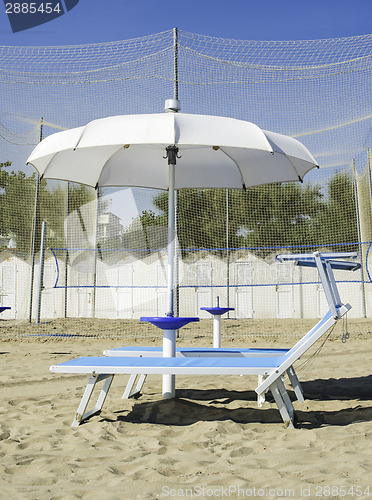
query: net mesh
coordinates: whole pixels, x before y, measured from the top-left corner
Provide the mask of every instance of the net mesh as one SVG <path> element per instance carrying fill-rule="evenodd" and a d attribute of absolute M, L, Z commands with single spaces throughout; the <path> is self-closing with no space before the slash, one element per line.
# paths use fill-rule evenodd
<path fill-rule="evenodd" d="M 363 267 L 354 273 L 336 272 L 342 298 L 352 304 L 350 325 L 357 331 L 369 331 L 365 318 L 372 316 L 371 275 L 371 191 L 370 160 L 372 104 L 372 35 L 326 40 L 269 42 L 220 39 L 179 31 L 177 41 L 177 88 L 183 112 L 227 116 L 251 121 L 265 129 L 297 137 L 314 154 L 321 168 L 306 175 L 304 183 L 258 186 L 243 192 L 231 190 L 181 190 L 177 197 L 177 222 L 176 311 L 183 315 L 209 316 L 199 308 L 214 305 L 218 295 L 220 303 L 234 308 L 229 318 L 278 319 L 320 317 L 327 306 L 315 271 L 275 262 L 276 253 L 328 250 L 358 251 Z M 120 42 L 62 47 L 0 47 L 1 114 L 0 119 L 0 305 L 12 307 L 2 313 L 1 319 L 34 320 L 40 306 L 42 319 L 85 318 L 134 319 L 142 315 L 162 315 L 166 312 L 167 254 L 167 193 L 151 189 L 130 188 L 94 190 L 85 186 L 55 181 L 38 181 L 36 172 L 24 162 L 41 137 L 109 115 L 163 112 L 164 101 L 175 96 L 175 45 L 174 30 Z M 41 304 L 39 298 L 39 257 L 41 222 L 46 221 L 46 254 Z M 35 224 L 35 200 L 37 200 L 37 219 Z"/>

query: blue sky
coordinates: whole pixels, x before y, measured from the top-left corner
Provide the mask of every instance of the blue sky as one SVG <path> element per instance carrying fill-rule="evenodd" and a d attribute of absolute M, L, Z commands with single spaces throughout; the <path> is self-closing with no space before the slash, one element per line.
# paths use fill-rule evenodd
<path fill-rule="evenodd" d="M 251 40 L 295 40 L 331 38 L 367 34 L 372 32 L 372 0 L 172 0 L 80 0 L 77 6 L 61 17 L 38 27 L 16 33 L 12 33 L 4 5 L 0 4 L 0 45 L 63 45 L 93 43 L 128 39 L 165 31 L 174 27 L 191 32 L 218 37 Z"/>

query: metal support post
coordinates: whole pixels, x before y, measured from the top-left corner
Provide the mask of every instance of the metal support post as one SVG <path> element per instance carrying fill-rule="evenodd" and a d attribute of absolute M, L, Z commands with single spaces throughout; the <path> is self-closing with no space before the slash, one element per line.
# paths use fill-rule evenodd
<path fill-rule="evenodd" d="M 363 265 L 364 257 L 364 252 L 362 244 L 361 222 L 360 219 L 360 206 L 358 196 L 357 175 L 355 161 L 354 159 L 352 162 L 353 173 L 353 177 L 354 175 L 353 181 L 355 200 L 355 204 L 357 223 L 359 250 L 361 257 L 362 262 L 361 271 L 361 278 L 362 284 L 361 282 L 362 292 L 362 313 L 363 317 L 366 317 L 366 303 L 365 288 L 364 281 L 365 281 Z"/>
<path fill-rule="evenodd" d="M 36 184 L 35 196 L 34 215 L 34 219 L 32 237 L 31 260 L 30 292 L 29 313 L 29 321 L 31 324 L 32 318 L 33 298 L 34 276 L 35 265 L 36 243 L 36 238 L 38 215 L 39 194 L 40 180 L 39 175 L 37 175 Z M 41 142 L 43 138 L 43 118 L 41 118 L 40 129 L 39 142 Z"/>
<path fill-rule="evenodd" d="M 68 222 L 69 212 L 69 190 L 70 184 L 68 181 L 67 185 L 66 208 L 66 223 L 65 232 L 66 230 L 65 239 L 65 247 L 66 245 L 65 254 L 65 279 L 64 302 L 64 317 L 67 318 L 68 308 L 67 306 L 68 302 L 68 287 L 67 289 L 68 283 L 68 240 L 69 242 L 68 234 L 69 226 Z"/>
<path fill-rule="evenodd" d="M 46 224 L 45 220 L 42 224 L 41 236 L 40 255 L 40 260 L 39 279 L 38 294 L 37 309 L 36 324 L 40 324 L 41 307 L 42 293 L 43 288 L 44 266 L 45 244 Z"/>

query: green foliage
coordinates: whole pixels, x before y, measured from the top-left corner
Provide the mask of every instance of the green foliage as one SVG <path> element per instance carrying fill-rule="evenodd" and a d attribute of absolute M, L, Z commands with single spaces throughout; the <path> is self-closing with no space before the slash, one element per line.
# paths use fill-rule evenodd
<path fill-rule="evenodd" d="M 68 205 L 68 214 L 69 214 L 92 201 L 96 198 L 96 194 L 94 190 L 90 189 L 86 186 L 81 184 L 69 183 L 68 190 L 69 188 Z M 105 209 L 107 204 L 100 202 L 100 209 L 101 213 Z"/>
<path fill-rule="evenodd" d="M 10 171 L 11 162 L 0 163 L 0 234 L 4 237 L 14 235 L 17 243 L 17 250 L 27 255 L 30 253 L 34 220 L 36 187 L 37 183 L 37 174 L 33 173 L 30 177 L 21 171 Z M 46 181 L 42 180 L 39 185 L 38 206 L 38 221 L 36 235 L 36 251 L 38 250 L 40 242 L 41 221 L 47 221 L 47 243 L 49 247 L 64 246 L 64 222 L 66 215 L 66 186 L 60 186 L 53 190 L 49 189 Z M 85 186 L 74 185 L 69 188 L 69 213 L 92 199 L 91 191 Z"/>
<path fill-rule="evenodd" d="M 240 190 L 229 190 L 228 197 L 228 244 L 226 234 L 227 206 L 226 189 L 199 189 L 181 190 L 178 194 L 178 235 L 181 248 L 188 249 L 213 248 L 223 252 L 227 245 L 231 248 L 248 247 L 267 247 L 291 245 L 310 244 L 317 241 L 317 237 L 314 222 L 324 207 L 320 188 L 295 184 L 275 184 L 251 188 L 245 192 Z M 167 193 L 163 193 L 155 199 L 154 203 L 161 213 L 156 219 L 152 218 L 151 223 L 166 224 L 166 215 L 168 208 L 168 198 Z"/>
<path fill-rule="evenodd" d="M 30 240 L 31 241 L 36 179 L 36 173 L 28 178 L 25 173 L 20 171 L 16 172 L 6 170 L 12 166 L 10 162 L 0 163 L 0 234 L 5 237 L 10 236 L 14 236 L 16 240 L 18 250 L 25 253 L 29 251 Z"/>
<path fill-rule="evenodd" d="M 335 173 L 328 182 L 326 192 L 322 193 L 320 186 L 307 184 L 289 183 L 265 185 L 251 188 L 246 191 L 217 189 L 188 189 L 178 191 L 178 238 L 182 249 L 214 249 L 224 255 L 225 248 L 254 248 L 257 255 L 264 256 L 272 252 L 272 247 L 310 245 L 325 245 L 358 241 L 358 235 L 353 178 L 345 173 Z M 35 203 L 36 173 L 28 176 L 23 172 L 10 170 L 11 162 L 0 163 L 0 235 L 5 236 L 15 236 L 17 243 L 17 249 L 27 255 L 30 251 Z M 163 247 L 167 232 L 159 227 L 167 227 L 168 193 L 163 191 L 154 201 L 157 211 L 144 211 L 133 222 L 128 232 L 105 246 L 137 248 L 140 236 L 146 248 Z M 51 191 L 44 180 L 39 183 L 38 228 L 36 236 L 37 250 L 40 239 L 40 221 L 45 220 L 47 224 L 47 246 L 65 246 L 64 223 L 66 215 L 66 186 L 59 186 Z M 68 214 L 95 199 L 95 192 L 82 185 L 69 184 Z M 99 212 L 104 212 L 106 207 L 102 205 Z M 228 199 L 228 227 L 227 222 L 227 195 Z"/>
<path fill-rule="evenodd" d="M 317 218 L 316 225 L 316 232 L 319 242 L 326 244 L 352 242 L 358 242 L 357 210 L 356 212 L 354 184 L 352 177 L 346 173 L 337 173 L 329 180 L 327 188 L 327 202 Z M 349 246 L 345 247 L 339 247 L 338 250 L 351 250 Z"/>
<path fill-rule="evenodd" d="M 141 214 L 138 219 L 136 219 L 132 225 L 135 226 L 139 223 L 141 225 L 138 227 L 149 227 L 159 225 L 159 219 L 156 215 L 152 210 L 143 210 Z"/>
<path fill-rule="evenodd" d="M 352 177 L 343 173 L 336 173 L 329 181 L 324 195 L 319 185 L 291 183 L 271 184 L 249 188 L 245 191 L 239 190 L 228 190 L 228 244 L 229 248 L 255 248 L 254 253 L 263 256 L 273 252 L 272 247 L 311 245 L 323 245 L 347 241 L 357 241 L 357 221 Z M 225 189 L 190 189 L 178 191 L 178 237 L 182 249 L 218 249 L 222 255 L 227 246 L 226 225 L 227 202 Z M 164 191 L 153 201 L 160 215 L 144 211 L 137 221 L 143 228 L 156 225 L 167 226 L 168 194 Z"/>
<path fill-rule="evenodd" d="M 233 192 L 233 217 L 237 219 L 240 230 L 245 235 L 242 242 L 244 247 L 259 247 L 268 249 L 262 250 L 261 254 L 265 255 L 272 252 L 271 248 L 280 246 L 307 245 L 320 242 L 315 227 L 317 218 L 324 208 L 323 197 L 319 186 L 315 186 L 290 183 L 259 186 L 251 188 L 245 192 Z"/>

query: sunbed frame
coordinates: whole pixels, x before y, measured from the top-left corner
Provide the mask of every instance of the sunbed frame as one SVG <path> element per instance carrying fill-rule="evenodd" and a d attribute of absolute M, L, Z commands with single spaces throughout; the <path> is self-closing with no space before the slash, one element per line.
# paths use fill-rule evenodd
<path fill-rule="evenodd" d="M 255 390 L 260 396 L 270 389 L 284 422 L 291 426 L 295 426 L 296 420 L 294 409 L 281 377 L 292 367 L 294 362 L 316 342 L 337 320 L 330 311 L 297 344 L 284 355 L 275 357 L 176 357 L 172 358 L 148 357 L 84 357 L 71 360 L 51 367 L 52 373 L 89 374 L 88 383 L 71 426 L 76 427 L 89 417 L 101 411 L 115 375 L 150 374 L 200 375 L 257 375 L 263 378 Z M 94 409 L 88 412 L 85 411 L 95 386 L 103 379 L 104 383 Z M 347 304 L 337 307 L 336 311 L 339 319 L 352 307 Z"/>
<path fill-rule="evenodd" d="M 89 376 L 88 383 L 71 426 L 76 427 L 89 417 L 100 412 L 105 401 L 115 375 L 145 376 L 149 374 L 196 375 L 259 375 L 259 383 L 255 390 L 261 398 L 267 391 L 271 391 L 283 421 L 293 428 L 296 423 L 296 415 L 282 378 L 285 373 L 289 375 L 298 399 L 304 401 L 301 388 L 293 368 L 294 363 L 352 307 L 348 304 L 342 304 L 338 292 L 332 269 L 334 267 L 350 270 L 358 268 L 354 263 L 337 261 L 338 258 L 355 257 L 357 254 L 322 254 L 316 253 L 285 256 L 278 256 L 278 260 L 294 260 L 300 265 L 311 265 L 317 267 L 330 309 L 324 317 L 298 342 L 288 352 L 271 355 L 242 355 L 233 355 L 209 356 L 182 355 L 166 358 L 162 357 L 132 356 L 122 357 L 110 356 L 77 358 L 51 367 L 51 372 L 58 373 L 85 374 Z M 91 411 L 85 412 L 96 383 L 104 381 L 95 406 Z"/>
<path fill-rule="evenodd" d="M 250 357 L 254 356 L 259 357 L 276 357 L 284 355 L 290 350 L 288 349 L 260 348 L 220 348 L 180 347 L 176 349 L 176 357 Z M 127 346 L 106 350 L 102 353 L 106 356 L 115 357 L 163 357 L 163 352 L 162 348 L 157 346 L 145 347 L 139 347 Z M 146 374 L 131 374 L 122 397 L 124 399 L 134 397 L 139 397 L 146 379 Z M 303 392 L 293 367 L 286 371 L 298 400 L 303 402 Z M 258 397 L 258 405 L 261 406 L 266 401 L 263 394 Z"/>
<path fill-rule="evenodd" d="M 358 254 L 354 252 L 340 253 L 322 253 L 317 253 L 310 254 L 293 254 L 279 255 L 275 258 L 281 262 L 292 260 L 298 265 L 308 267 L 317 267 L 318 271 L 330 309 L 335 316 L 335 306 L 342 303 L 339 294 L 332 270 L 333 269 L 339 269 L 353 271 L 360 268 L 360 263 L 353 261 L 339 261 L 338 259 L 352 258 L 355 259 Z M 264 348 L 200 348 L 180 347 L 176 349 L 176 357 L 183 357 L 189 356 L 200 357 L 204 357 L 213 356 L 217 357 L 236 356 L 246 356 L 244 357 L 261 356 L 276 357 L 287 353 L 290 349 Z M 155 346 L 137 347 L 129 346 L 125 346 L 106 350 L 102 353 L 106 356 L 123 357 L 163 357 L 163 347 Z M 122 398 L 139 397 L 146 379 L 146 374 L 132 374 L 128 381 Z M 304 401 L 302 389 L 294 370 L 293 366 L 286 372 L 289 378 L 298 400 L 301 402 Z M 263 394 L 258 396 L 258 405 L 261 406 L 265 401 L 265 396 Z"/>

